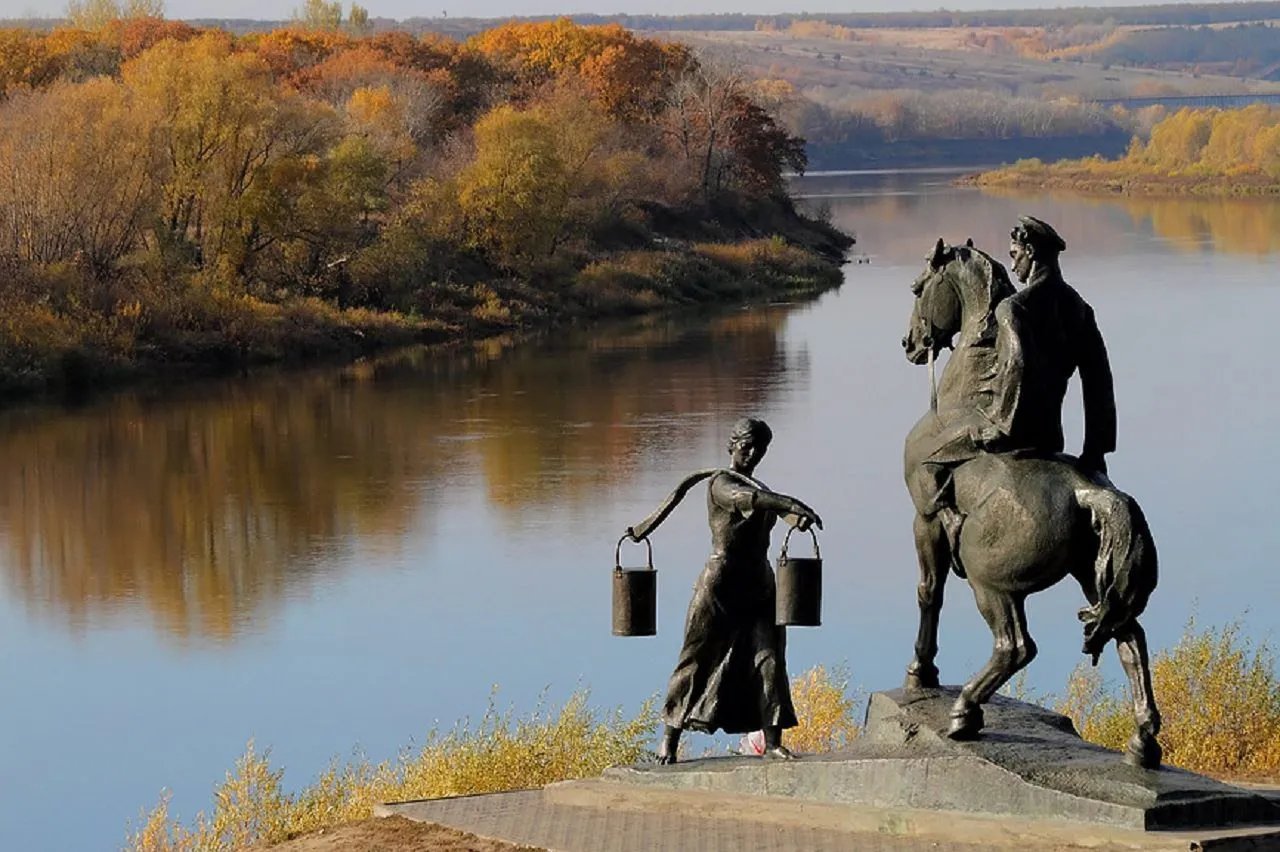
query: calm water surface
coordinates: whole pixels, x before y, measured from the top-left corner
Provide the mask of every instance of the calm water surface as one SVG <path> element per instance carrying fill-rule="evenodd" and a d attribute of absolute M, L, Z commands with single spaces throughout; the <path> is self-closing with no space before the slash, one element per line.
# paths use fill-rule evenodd
<path fill-rule="evenodd" d="M 900 356 L 913 279 L 935 237 L 974 241 L 1001 256 L 1018 212 L 1031 212 L 1057 225 L 1069 244 L 1065 275 L 1094 304 L 1111 353 L 1119 400 L 1120 446 L 1111 463 L 1113 479 L 1142 502 L 1160 547 L 1162 579 L 1144 622 L 1156 648 L 1173 644 L 1190 615 L 1212 625 L 1243 617 L 1251 637 L 1272 639 L 1279 624 L 1275 490 L 1280 419 L 1272 344 L 1279 307 L 1280 204 L 1273 201 L 1108 201 L 1061 197 L 999 197 L 948 187 L 946 174 L 809 177 L 798 186 L 856 234 L 870 262 L 848 266 L 846 286 L 809 304 L 772 306 L 677 322 L 648 322 L 513 347 L 492 344 L 449 354 L 410 353 L 347 368 L 118 396 L 75 409 L 21 409 L 0 413 L 0 680 L 5 691 L 0 739 L 0 850 L 99 850 L 119 847 L 127 823 L 168 788 L 182 817 L 208 806 L 211 790 L 251 738 L 270 751 L 294 788 L 352 748 L 385 759 L 435 726 L 482 713 L 496 685 L 498 703 L 524 713 L 589 686 L 594 704 L 632 708 L 663 687 L 679 645 L 684 606 L 708 546 L 701 498 L 684 507 L 656 534 L 660 634 L 652 640 L 609 637 L 609 586 L 613 544 L 623 528 L 646 514 L 687 470 L 720 462 L 729 424 L 744 413 L 766 417 L 777 435 L 759 475 L 816 506 L 826 521 L 825 627 L 791 631 L 791 669 L 844 663 L 865 691 L 899 684 L 917 624 L 910 507 L 898 471 L 902 438 L 927 405 L 926 373 Z M 1042 652 L 1028 674 L 1031 691 L 1058 690 L 1079 658 L 1078 591 L 1063 586 L 1032 599 L 1029 620 Z M 963 681 L 986 657 L 991 641 L 965 587 L 953 582 L 943 615 L 941 664 L 945 680 Z M 1069 397 L 1068 442 L 1079 446 L 1079 395 Z M 1105 675 L 1120 679 L 1119 665 L 1106 658 Z"/>

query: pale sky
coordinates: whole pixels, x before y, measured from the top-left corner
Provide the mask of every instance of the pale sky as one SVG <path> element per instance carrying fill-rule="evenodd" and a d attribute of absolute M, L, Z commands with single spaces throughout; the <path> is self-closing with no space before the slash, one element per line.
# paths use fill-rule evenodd
<path fill-rule="evenodd" d="M 1074 2 L 1055 0 L 950 0 L 946 2 L 895 2 L 891 0 L 862 0 L 855 5 L 839 0 L 803 0 L 789 7 L 782 7 L 777 0 L 685 0 L 676 4 L 670 0 L 606 0 L 602 3 L 593 3 L 588 0 L 364 0 L 360 4 L 368 8 L 372 16 L 400 19 L 412 17 L 438 17 L 443 13 L 455 17 L 493 17 L 581 13 L 684 14 L 738 12 L 755 15 L 807 12 L 868 12 L 946 9 L 961 10 L 1042 8 L 1083 5 L 1095 7 L 1147 5 L 1131 0 L 1101 0 Z M 166 15 L 170 18 L 246 18 L 270 20 L 288 18 L 301 0 L 166 0 Z M 0 18 L 60 16 L 66 5 L 63 0 L 0 0 Z M 1178 5 L 1203 2 L 1199 0 L 1164 0 Z"/>

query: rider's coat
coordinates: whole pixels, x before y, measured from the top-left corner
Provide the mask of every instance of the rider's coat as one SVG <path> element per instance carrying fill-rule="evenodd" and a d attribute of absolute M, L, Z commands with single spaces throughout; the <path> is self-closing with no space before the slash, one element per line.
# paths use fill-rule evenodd
<path fill-rule="evenodd" d="M 1082 456 L 1098 459 L 1116 448 L 1116 415 L 1113 382 L 1106 349 L 1090 306 L 1062 278 L 1056 267 L 1037 267 L 1026 286 L 997 305 L 996 369 L 991 383 L 992 397 L 985 415 L 1002 436 L 997 449 L 1024 449 L 1046 454 L 1063 451 L 1062 408 L 1069 378 L 1078 369 L 1082 383 L 1085 430 Z"/>

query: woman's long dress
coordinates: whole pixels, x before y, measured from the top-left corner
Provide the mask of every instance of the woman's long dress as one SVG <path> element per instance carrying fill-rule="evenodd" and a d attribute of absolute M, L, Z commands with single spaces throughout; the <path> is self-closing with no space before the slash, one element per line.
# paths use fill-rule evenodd
<path fill-rule="evenodd" d="M 744 733 L 772 726 L 787 728 L 797 725 L 785 663 L 785 628 L 775 624 L 775 577 L 768 560 L 769 534 L 778 517 L 772 512 L 754 507 L 758 491 L 725 475 L 716 475 L 707 487 L 713 552 L 696 583 L 687 615 L 683 647 L 670 681 L 663 714 L 667 726 L 704 732 Z"/>

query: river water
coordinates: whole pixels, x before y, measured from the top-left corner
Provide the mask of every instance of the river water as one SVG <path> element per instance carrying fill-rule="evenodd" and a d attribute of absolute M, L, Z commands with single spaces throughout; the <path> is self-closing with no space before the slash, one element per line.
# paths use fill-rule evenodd
<path fill-rule="evenodd" d="M 790 631 L 790 669 L 844 664 L 862 691 L 898 685 L 917 625 L 910 505 L 900 479 L 900 442 L 928 402 L 926 371 L 903 360 L 899 343 L 912 302 L 908 287 L 938 235 L 1002 253 L 1020 211 L 1055 223 L 1069 244 L 1064 273 L 1095 307 L 1116 375 L 1120 437 L 1111 475 L 1144 506 L 1160 549 L 1162 578 L 1144 621 L 1155 648 L 1172 646 L 1190 617 L 1216 626 L 1242 618 L 1247 635 L 1266 641 L 1278 627 L 1276 481 L 1280 416 L 1271 340 L 1280 311 L 1280 203 L 1273 201 L 1144 201 L 993 195 L 951 187 L 948 173 L 812 175 L 797 190 L 858 236 L 862 261 L 848 265 L 845 286 L 814 301 L 587 330 L 511 346 L 498 341 L 447 353 L 408 352 L 354 366 L 118 394 L 76 407 L 23 408 L 0 412 L 0 850 L 89 850 L 118 848 L 128 823 L 170 788 L 173 810 L 189 819 L 252 737 L 300 787 L 331 759 L 359 749 L 377 760 L 496 701 L 520 715 L 589 687 L 593 705 L 633 709 L 664 686 L 679 646 L 685 604 L 708 547 L 701 493 L 655 534 L 660 633 L 649 640 L 609 636 L 610 567 L 620 531 L 647 513 L 686 471 L 722 462 L 729 424 L 746 413 L 765 417 L 776 437 L 758 475 L 815 506 L 826 520 L 824 627 Z M 1079 659 L 1078 590 L 1064 585 L 1031 599 L 1029 623 L 1041 649 L 1026 682 L 1032 693 L 1059 690 Z M 952 581 L 941 624 L 943 680 L 961 682 L 987 657 L 991 639 L 963 585 Z M 1072 389 L 1066 417 L 1069 446 L 1080 442 L 1079 391 Z M 1102 663 L 1109 680 L 1122 677 L 1111 656 Z"/>

